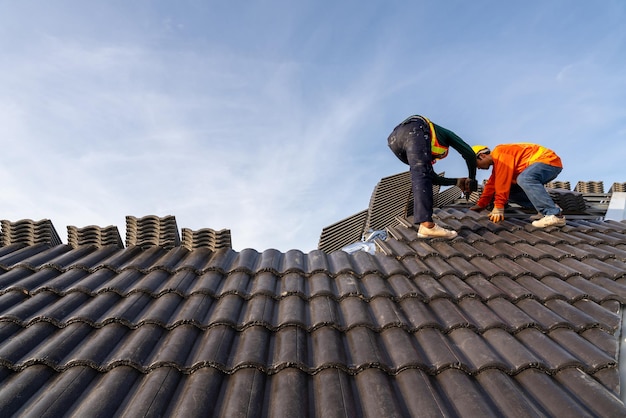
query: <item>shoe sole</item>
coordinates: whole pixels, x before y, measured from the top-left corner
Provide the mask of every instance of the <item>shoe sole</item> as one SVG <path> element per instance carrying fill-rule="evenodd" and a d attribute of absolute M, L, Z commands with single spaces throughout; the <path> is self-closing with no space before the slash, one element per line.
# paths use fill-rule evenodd
<path fill-rule="evenodd" d="M 440 236 L 426 235 L 418 233 L 418 238 L 427 239 L 439 238 L 448 239 L 452 239 L 457 237 L 459 235 L 457 234 L 450 236 Z"/>
<path fill-rule="evenodd" d="M 546 225 L 535 225 L 533 221 L 532 226 L 536 227 L 537 228 L 545 228 L 553 226 L 560 227 L 564 226 L 566 225 L 566 221 L 562 221 L 564 222 L 559 222 Z"/>

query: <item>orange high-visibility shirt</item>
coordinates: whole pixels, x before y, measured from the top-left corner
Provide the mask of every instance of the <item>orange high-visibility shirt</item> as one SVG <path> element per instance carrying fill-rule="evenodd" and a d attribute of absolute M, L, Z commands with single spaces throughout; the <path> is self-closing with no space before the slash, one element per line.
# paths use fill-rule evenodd
<path fill-rule="evenodd" d="M 493 160 L 493 169 L 492 173 L 484 187 L 483 192 L 477 203 L 478 206 L 485 207 L 495 198 L 494 205 L 497 208 L 504 208 L 509 198 L 511 184 L 516 183 L 517 176 L 530 165 L 534 163 L 544 163 L 552 166 L 563 167 L 561 160 L 553 151 L 547 148 L 536 144 L 526 143 L 516 143 L 514 144 L 506 144 L 495 146 L 491 152 Z"/>

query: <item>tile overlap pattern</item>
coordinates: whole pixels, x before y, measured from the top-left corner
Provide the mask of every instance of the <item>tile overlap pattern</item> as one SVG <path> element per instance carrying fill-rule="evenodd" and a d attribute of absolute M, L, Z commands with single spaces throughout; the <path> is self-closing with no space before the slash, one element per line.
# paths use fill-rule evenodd
<path fill-rule="evenodd" d="M 420 240 L 408 221 L 400 219 L 389 231 L 392 238 L 378 243 L 381 254 L 312 251 L 312 253 L 198 248 L 191 250 L 182 246 L 81 246 L 17 243 L 0 247 L 0 414 L 99 416 L 127 415 L 240 416 L 623 416 L 626 412 L 619 396 L 617 361 L 621 306 L 626 300 L 626 223 L 574 220 L 562 229 L 535 230 L 523 219 L 511 219 L 495 226 L 482 215 L 455 209 L 437 209 L 438 222 L 460 231 L 455 241 Z"/>

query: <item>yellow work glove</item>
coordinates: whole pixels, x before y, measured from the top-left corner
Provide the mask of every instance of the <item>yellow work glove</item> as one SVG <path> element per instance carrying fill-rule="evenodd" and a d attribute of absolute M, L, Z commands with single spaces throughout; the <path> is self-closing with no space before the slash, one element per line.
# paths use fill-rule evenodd
<path fill-rule="evenodd" d="M 498 208 L 494 207 L 492 211 L 490 212 L 489 217 L 492 222 L 496 223 L 500 222 L 504 220 L 504 208 Z"/>

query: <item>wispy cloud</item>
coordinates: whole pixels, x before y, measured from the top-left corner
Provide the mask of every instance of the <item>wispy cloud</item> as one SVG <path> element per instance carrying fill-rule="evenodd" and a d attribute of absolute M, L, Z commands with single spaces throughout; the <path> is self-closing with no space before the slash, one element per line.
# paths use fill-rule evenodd
<path fill-rule="evenodd" d="M 424 113 L 470 142 L 493 143 L 532 139 L 554 147 L 567 163 L 561 178 L 586 180 L 597 177 L 626 182 L 620 171 L 626 125 L 622 111 L 624 100 L 624 30 L 618 12 L 600 7 L 590 12 L 571 7 L 561 23 L 558 6 L 527 5 L 514 14 L 506 7 L 487 7 L 482 3 L 425 7 L 426 19 L 416 21 L 405 4 L 371 3 L 355 8 L 351 5 L 281 4 L 279 15 L 257 2 L 243 10 L 227 3 L 187 4 L 176 8 L 139 5 L 102 6 L 89 24 L 83 20 L 86 10 L 68 2 L 46 15 L 27 6 L 0 6 L 1 59 L 12 64 L 0 67 L 0 134 L 3 219 L 51 218 L 62 235 L 66 225 L 124 225 L 124 215 L 175 215 L 181 228 L 231 228 L 235 247 L 314 250 L 322 228 L 367 207 L 372 189 L 380 178 L 407 169 L 388 151 L 385 140 L 394 125 L 411 113 Z M 453 175 L 464 175 L 466 165 L 453 155 L 436 167 Z M 608 143 L 612 152 L 580 152 L 596 142 Z M 38 29 L 28 32 L 15 23 L 19 12 Z M 440 32 L 438 22 L 444 17 L 455 30 Z"/>

